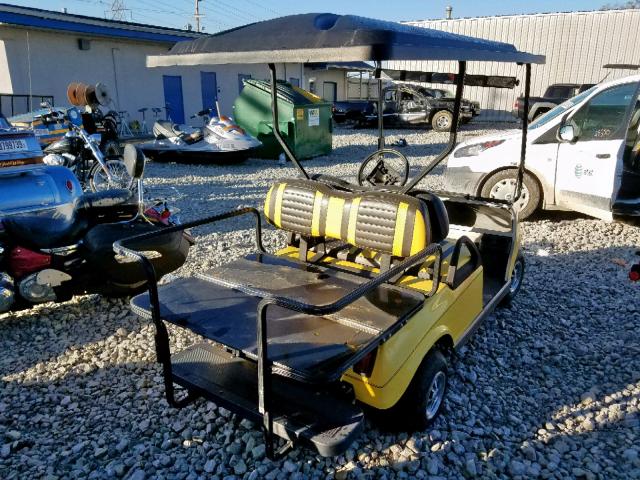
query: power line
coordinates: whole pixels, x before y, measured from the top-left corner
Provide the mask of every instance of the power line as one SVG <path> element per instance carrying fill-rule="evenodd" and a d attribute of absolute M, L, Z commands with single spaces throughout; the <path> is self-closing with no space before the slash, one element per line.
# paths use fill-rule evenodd
<path fill-rule="evenodd" d="M 283 14 L 268 7 L 254 0 L 243 0 L 246 2 L 253 5 L 263 9 L 264 10 L 270 13 L 274 14 L 278 16 L 282 16 Z"/>
<path fill-rule="evenodd" d="M 113 0 L 111 4 L 111 8 L 104 15 L 110 14 L 110 19 L 118 21 L 127 21 L 127 15 L 131 20 L 131 10 L 125 7 L 124 0 Z"/>

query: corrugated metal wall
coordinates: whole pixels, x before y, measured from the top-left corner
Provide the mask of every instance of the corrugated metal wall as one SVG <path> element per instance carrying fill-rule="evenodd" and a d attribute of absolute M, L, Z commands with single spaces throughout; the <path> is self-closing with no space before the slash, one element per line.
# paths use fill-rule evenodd
<path fill-rule="evenodd" d="M 547 64 L 532 67 L 532 96 L 542 95 L 548 85 L 555 83 L 598 83 L 608 74 L 607 80 L 637 73 L 629 70 L 608 70 L 601 67 L 608 63 L 640 64 L 640 10 L 613 10 L 605 11 L 546 14 L 407 22 L 414 25 L 515 44 L 518 49 L 547 56 Z M 465 87 L 465 98 L 480 101 L 484 113 L 479 119 L 487 121 L 514 120 L 510 113 L 516 98 L 523 92 L 524 67 L 499 63 L 484 63 L 470 62 L 467 73 L 518 76 L 522 84 L 512 90 Z M 419 69 L 423 71 L 455 72 L 458 68 L 454 62 L 390 62 L 390 68 Z M 453 86 L 442 86 L 453 91 Z"/>

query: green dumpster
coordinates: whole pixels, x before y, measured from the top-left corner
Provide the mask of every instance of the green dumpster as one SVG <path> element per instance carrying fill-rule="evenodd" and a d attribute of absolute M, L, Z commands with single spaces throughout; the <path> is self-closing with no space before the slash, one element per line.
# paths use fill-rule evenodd
<path fill-rule="evenodd" d="M 277 86 L 278 96 L 279 130 L 298 159 L 303 159 L 332 153 L 332 104 L 308 92 L 283 81 L 279 81 Z M 234 103 L 234 120 L 242 128 L 262 142 L 263 146 L 256 155 L 263 158 L 277 158 L 283 151 L 273 134 L 271 105 L 271 92 L 270 83 L 262 80 L 246 79 L 241 93 Z"/>

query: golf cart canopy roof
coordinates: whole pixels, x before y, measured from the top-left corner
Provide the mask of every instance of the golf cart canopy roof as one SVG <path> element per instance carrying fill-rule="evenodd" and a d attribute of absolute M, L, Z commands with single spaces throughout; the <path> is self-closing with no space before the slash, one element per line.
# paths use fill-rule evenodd
<path fill-rule="evenodd" d="M 152 67 L 211 64 L 340 62 L 402 60 L 443 60 L 522 63 L 544 63 L 546 57 L 519 51 L 511 44 L 474 38 L 440 31 L 350 15 L 339 15 L 328 13 L 310 13 L 283 17 L 248 25 L 191 41 L 179 42 L 166 54 L 147 57 L 147 66 Z"/>

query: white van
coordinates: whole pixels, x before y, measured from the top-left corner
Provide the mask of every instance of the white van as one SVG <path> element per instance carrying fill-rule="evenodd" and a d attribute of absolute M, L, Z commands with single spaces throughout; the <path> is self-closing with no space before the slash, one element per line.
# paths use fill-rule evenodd
<path fill-rule="evenodd" d="M 640 74 L 594 86 L 551 110 L 529 126 L 527 137 L 526 171 L 521 199 L 517 204 L 521 218 L 525 218 L 538 208 L 572 210 L 606 220 L 612 220 L 615 215 L 640 215 L 640 104 L 638 97 Z M 511 130 L 500 134 L 474 138 L 457 146 L 449 157 L 445 176 L 446 190 L 489 198 L 510 199 L 514 192 L 519 161 L 522 131 Z"/>

